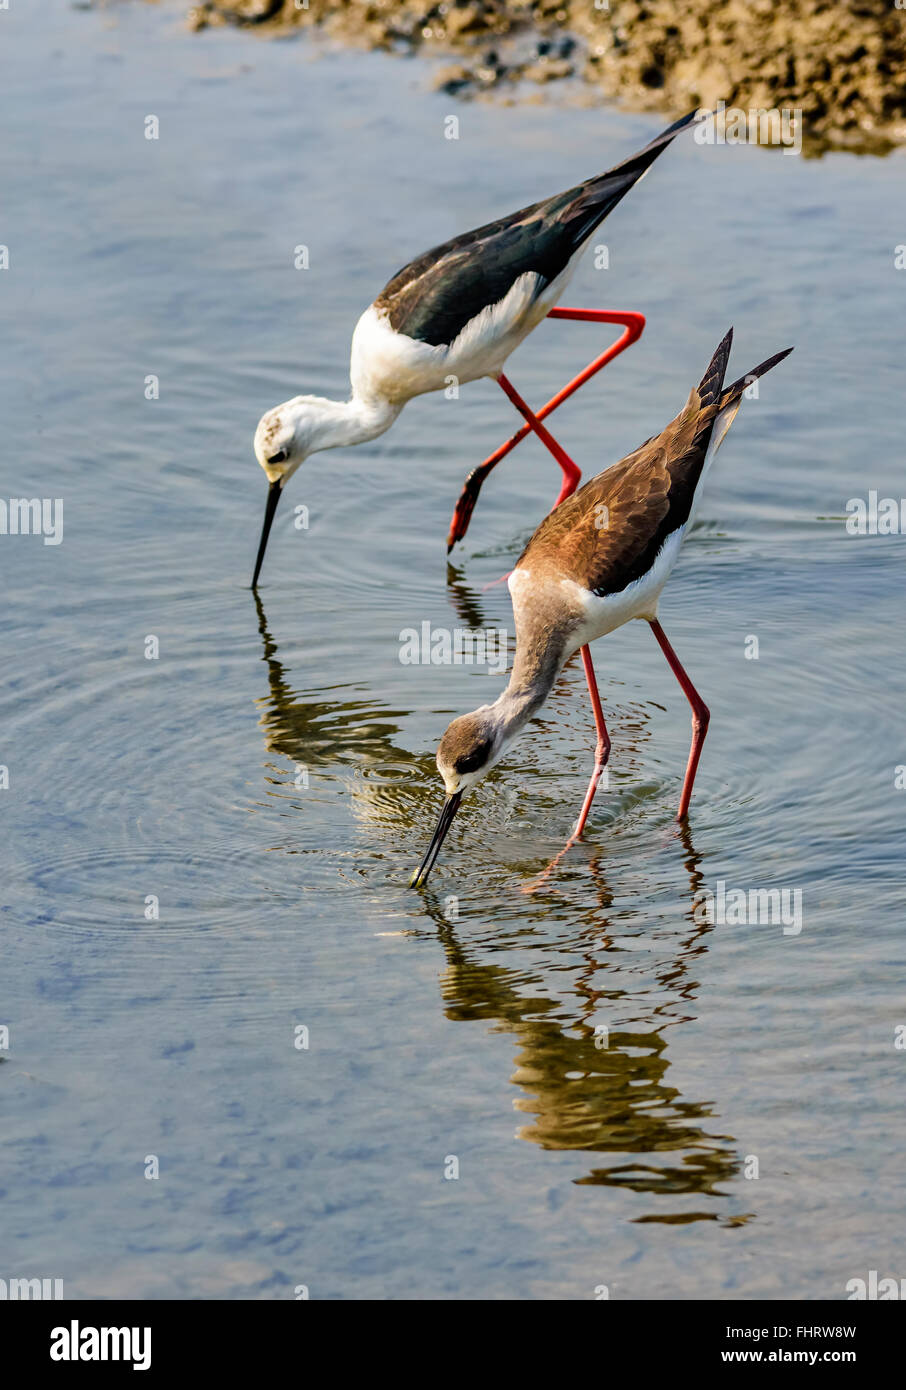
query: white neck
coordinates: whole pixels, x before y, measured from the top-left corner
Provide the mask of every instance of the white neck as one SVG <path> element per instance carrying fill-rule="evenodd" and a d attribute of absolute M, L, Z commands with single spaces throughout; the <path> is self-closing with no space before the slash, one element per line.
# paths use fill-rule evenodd
<path fill-rule="evenodd" d="M 353 394 L 350 400 L 342 402 L 321 398 L 307 403 L 309 411 L 316 405 L 317 411 L 306 448 L 306 454 L 337 447 L 351 446 L 374 439 L 386 431 L 396 419 L 402 408 L 379 398 L 364 399 Z"/>
<path fill-rule="evenodd" d="M 502 735 L 501 747 L 515 738 L 545 702 L 563 665 L 563 654 L 554 647 L 548 647 L 537 661 L 521 659 L 518 653 L 508 685 L 491 707 L 493 720 Z"/>

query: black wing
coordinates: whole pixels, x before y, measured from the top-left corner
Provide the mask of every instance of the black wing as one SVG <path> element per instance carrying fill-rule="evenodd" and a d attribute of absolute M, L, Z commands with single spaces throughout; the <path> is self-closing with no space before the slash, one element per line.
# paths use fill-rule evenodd
<path fill-rule="evenodd" d="M 559 275 L 583 242 L 629 191 L 675 136 L 696 118 L 693 112 L 670 126 L 641 151 L 613 169 L 575 187 L 457 237 L 412 261 L 392 278 L 374 304 L 387 313 L 392 329 L 435 346 L 451 343 L 471 319 L 485 307 L 500 302 L 521 275 L 532 271 L 540 277 L 536 294 Z"/>

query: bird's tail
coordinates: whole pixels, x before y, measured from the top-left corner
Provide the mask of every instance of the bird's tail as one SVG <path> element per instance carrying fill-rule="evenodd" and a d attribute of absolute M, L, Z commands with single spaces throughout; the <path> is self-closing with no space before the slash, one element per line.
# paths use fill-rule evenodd
<path fill-rule="evenodd" d="M 601 177 L 606 178 L 622 174 L 629 176 L 633 174 L 639 178 L 680 132 L 702 118 L 698 109 L 686 114 L 660 133 L 639 152 L 628 158 Z"/>
<path fill-rule="evenodd" d="M 761 363 L 728 387 L 723 386 L 733 339 L 733 331 L 731 327 L 716 350 L 698 388 L 700 409 L 704 417 L 703 424 L 708 433 L 707 443 L 712 451 L 716 451 L 734 420 L 740 406 L 744 392 L 753 382 L 765 374 L 793 351 L 792 347 L 775 354 Z"/>
<path fill-rule="evenodd" d="M 750 384 L 764 375 L 793 351 L 793 346 L 773 355 L 752 369 L 744 376 L 740 378 L 722 392 L 719 405 L 722 410 L 740 398 Z"/>
<path fill-rule="evenodd" d="M 688 113 L 659 134 L 643 149 L 608 171 L 587 181 L 566 195 L 571 201 L 569 220 L 574 223 L 573 240 L 579 245 L 615 207 L 643 176 L 658 157 L 680 132 L 695 122 L 698 111 Z"/>
<path fill-rule="evenodd" d="M 715 403 L 719 398 L 726 372 L 733 339 L 733 328 L 731 327 L 718 346 L 698 387 L 699 405 L 703 409 Z"/>

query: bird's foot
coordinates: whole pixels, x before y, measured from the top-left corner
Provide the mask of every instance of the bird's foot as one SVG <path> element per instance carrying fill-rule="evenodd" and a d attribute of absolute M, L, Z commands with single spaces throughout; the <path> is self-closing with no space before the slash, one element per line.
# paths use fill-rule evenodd
<path fill-rule="evenodd" d="M 447 553 L 449 554 L 455 544 L 464 539 L 485 475 L 480 467 L 476 467 L 467 477 L 453 513 L 447 540 Z"/>
<path fill-rule="evenodd" d="M 569 850 L 581 841 L 581 831 L 578 833 L 574 832 L 559 852 L 538 876 L 520 889 L 524 895 L 530 895 L 544 887 L 547 881 Z"/>

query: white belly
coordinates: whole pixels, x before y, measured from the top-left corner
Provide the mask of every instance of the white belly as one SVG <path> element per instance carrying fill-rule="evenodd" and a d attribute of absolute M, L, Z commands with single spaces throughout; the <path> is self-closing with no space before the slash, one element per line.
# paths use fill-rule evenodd
<path fill-rule="evenodd" d="M 533 272 L 520 276 L 503 300 L 485 309 L 469 321 L 452 344 L 433 346 L 393 330 L 387 318 L 370 306 L 357 322 L 352 341 L 350 376 L 354 394 L 364 398 L 376 396 L 400 404 L 417 395 L 500 374 L 509 355 L 546 316 L 564 290 L 572 273 L 572 264 L 536 298 L 538 276 Z"/>
<path fill-rule="evenodd" d="M 508 585 L 512 597 L 519 642 L 520 616 L 531 613 L 540 605 L 559 615 L 565 612 L 579 618 L 562 655 L 565 660 L 582 646 L 592 642 L 634 619 L 653 620 L 657 618 L 659 597 L 676 563 L 685 536 L 691 528 L 711 463 L 739 407 L 738 400 L 717 417 L 687 520 L 667 537 L 657 554 L 650 570 L 620 592 L 601 597 L 574 580 L 549 578 L 543 586 L 544 594 L 540 594 L 527 566 L 518 566 L 509 576 Z"/>
<path fill-rule="evenodd" d="M 659 551 L 651 568 L 647 573 L 618 593 L 601 597 L 570 581 L 566 581 L 581 605 L 584 617 L 576 634 L 575 649 L 609 633 L 632 619 L 656 619 L 660 595 L 675 564 L 689 523 L 669 535 Z"/>
<path fill-rule="evenodd" d="M 571 586 L 580 597 L 585 617 L 577 647 L 603 636 L 632 619 L 656 619 L 659 597 L 676 562 L 684 538 L 691 528 L 703 493 L 705 481 L 715 455 L 739 407 L 738 402 L 720 414 L 716 421 L 698 481 L 687 521 L 668 536 L 657 555 L 650 571 L 621 592 L 602 598 L 577 585 Z"/>

